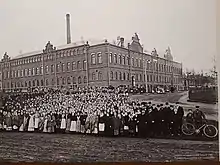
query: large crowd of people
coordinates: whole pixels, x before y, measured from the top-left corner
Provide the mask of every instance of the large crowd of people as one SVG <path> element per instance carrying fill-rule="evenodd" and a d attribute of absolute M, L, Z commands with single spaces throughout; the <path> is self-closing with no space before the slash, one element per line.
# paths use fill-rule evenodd
<path fill-rule="evenodd" d="M 127 93 L 119 93 L 111 89 L 104 90 L 100 88 L 96 88 L 94 89 L 76 92 L 66 92 L 58 90 L 51 90 L 44 93 L 33 93 L 8 95 L 3 98 L 3 106 L 0 110 L 0 131 L 23 132 L 62 133 L 83 134 L 90 134 L 104 136 L 133 136 L 143 137 L 166 136 L 181 136 L 181 129 L 184 113 L 183 108 L 177 103 L 173 105 L 168 103 L 156 105 L 150 102 L 143 102 L 136 100 L 131 100 Z"/>

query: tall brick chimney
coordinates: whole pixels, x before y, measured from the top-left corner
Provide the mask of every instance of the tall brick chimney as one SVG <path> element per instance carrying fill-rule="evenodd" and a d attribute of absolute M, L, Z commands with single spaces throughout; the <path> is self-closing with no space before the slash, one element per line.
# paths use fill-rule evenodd
<path fill-rule="evenodd" d="M 71 42 L 71 38 L 70 25 L 70 14 L 66 14 L 66 19 L 67 33 L 67 44 L 70 44 Z"/>

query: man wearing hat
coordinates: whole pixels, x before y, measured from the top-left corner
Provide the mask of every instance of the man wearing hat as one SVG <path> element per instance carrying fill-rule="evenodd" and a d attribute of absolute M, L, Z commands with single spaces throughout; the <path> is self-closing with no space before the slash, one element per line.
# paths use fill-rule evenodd
<path fill-rule="evenodd" d="M 193 113 L 193 117 L 195 122 L 195 126 L 198 128 L 199 127 L 203 124 L 204 120 L 206 120 L 205 114 L 199 109 L 199 106 L 196 106 L 196 109 Z"/>
<path fill-rule="evenodd" d="M 181 133 L 182 122 L 184 114 L 184 112 L 183 107 L 179 106 L 179 102 L 177 102 L 176 105 L 176 107 L 175 107 L 177 110 L 176 122 L 177 126 L 177 134 L 180 135 Z"/>

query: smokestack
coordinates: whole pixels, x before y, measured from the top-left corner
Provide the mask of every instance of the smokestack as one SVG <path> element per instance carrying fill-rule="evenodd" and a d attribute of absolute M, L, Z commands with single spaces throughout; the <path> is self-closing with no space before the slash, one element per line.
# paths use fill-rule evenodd
<path fill-rule="evenodd" d="M 66 19 L 67 33 L 67 44 L 70 44 L 71 42 L 71 38 L 70 25 L 70 14 L 66 14 Z"/>

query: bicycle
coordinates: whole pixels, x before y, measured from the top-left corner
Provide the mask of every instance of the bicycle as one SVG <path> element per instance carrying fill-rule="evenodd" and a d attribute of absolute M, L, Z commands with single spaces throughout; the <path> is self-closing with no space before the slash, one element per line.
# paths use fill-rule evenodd
<path fill-rule="evenodd" d="M 206 122 L 201 126 L 199 128 L 195 128 L 195 126 L 193 124 L 189 123 L 187 123 L 187 122 L 183 124 L 181 129 L 182 129 L 183 134 L 188 135 L 186 136 L 190 136 L 194 134 L 199 134 L 201 131 L 202 130 L 204 135 L 209 138 L 215 138 L 218 134 L 218 130 L 214 125 L 208 124 Z"/>

